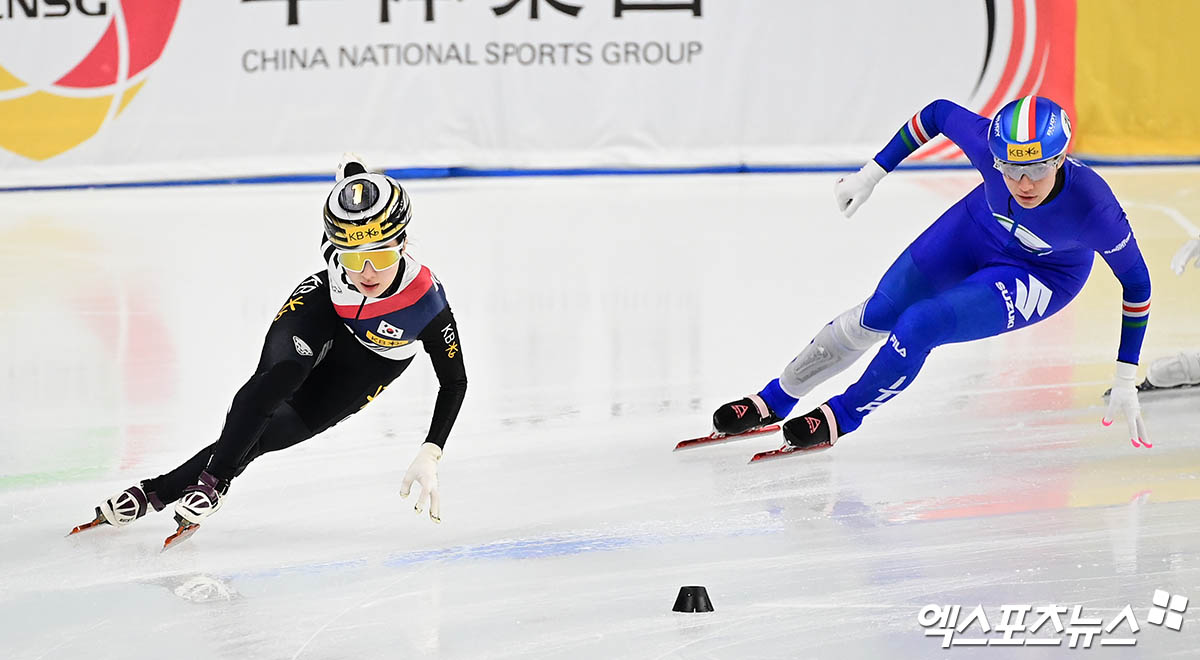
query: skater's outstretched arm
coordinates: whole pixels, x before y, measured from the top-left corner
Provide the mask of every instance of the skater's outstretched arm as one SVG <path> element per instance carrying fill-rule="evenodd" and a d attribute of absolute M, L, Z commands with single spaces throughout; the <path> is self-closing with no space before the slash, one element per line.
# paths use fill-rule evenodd
<path fill-rule="evenodd" d="M 428 354 L 439 382 L 439 391 L 434 408 L 433 418 L 426 441 L 443 449 L 460 410 L 467 387 L 467 378 L 463 362 L 460 336 L 451 308 L 447 305 L 427 326 L 419 336 L 424 349 Z"/>
<path fill-rule="evenodd" d="M 1141 348 L 1149 318 L 1151 294 L 1151 282 L 1149 272 L 1125 213 L 1117 205 L 1095 209 L 1089 222 L 1089 233 L 1085 240 L 1103 258 L 1122 285 L 1122 325 L 1117 360 L 1135 365 L 1139 362 Z"/>
<path fill-rule="evenodd" d="M 882 150 L 856 173 L 838 179 L 834 190 L 839 210 L 849 218 L 869 196 L 876 184 L 902 161 L 928 141 L 941 134 L 952 140 L 967 156 L 974 166 L 982 172 L 992 167 L 992 158 L 987 145 L 987 135 L 989 120 L 948 100 L 940 99 L 932 102 L 909 119 Z"/>
<path fill-rule="evenodd" d="M 1122 285 L 1122 321 L 1114 382 L 1107 411 L 1102 421 L 1107 427 L 1120 412 L 1127 421 L 1131 441 L 1136 446 L 1150 446 L 1146 429 L 1140 411 L 1135 382 L 1140 353 L 1149 318 L 1151 295 L 1150 275 L 1127 217 L 1106 183 L 1091 170 L 1082 170 L 1077 185 L 1093 200 L 1092 210 L 1088 215 L 1080 241 L 1100 254 Z"/>
<path fill-rule="evenodd" d="M 948 100 L 940 99 L 932 102 L 919 111 L 903 125 L 884 148 L 875 156 L 874 161 L 889 172 L 921 146 L 938 135 L 944 135 L 955 143 L 962 150 L 977 169 L 992 169 L 993 158 L 987 146 L 987 132 L 990 120 Z"/>
<path fill-rule="evenodd" d="M 449 434 L 455 422 L 465 395 L 467 382 L 458 330 L 450 307 L 446 306 L 426 327 L 419 336 L 425 351 L 429 354 L 440 386 L 428 435 L 406 473 L 401 486 L 401 497 L 408 497 L 415 482 L 422 488 L 414 508 L 419 515 L 427 505 L 431 521 L 441 522 L 438 486 L 437 465 Z"/>

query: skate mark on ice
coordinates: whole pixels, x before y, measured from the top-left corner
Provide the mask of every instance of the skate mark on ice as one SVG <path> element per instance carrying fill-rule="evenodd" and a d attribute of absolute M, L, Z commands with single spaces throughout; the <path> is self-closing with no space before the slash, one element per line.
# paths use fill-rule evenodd
<path fill-rule="evenodd" d="M 680 652 L 699 643 L 721 638 L 730 629 L 762 618 L 760 614 L 742 616 L 735 619 L 722 621 L 701 637 L 682 644 L 664 653 L 654 656 L 653 660 L 663 660 L 674 657 L 679 657 Z M 701 627 L 712 622 L 711 616 L 716 613 L 705 613 L 686 615 L 694 617 L 708 617 L 704 622 L 691 625 L 692 628 Z"/>
<path fill-rule="evenodd" d="M 36 657 L 34 660 L 42 660 L 54 651 L 78 639 L 87 635 L 94 630 L 103 626 L 109 623 L 109 619 L 105 619 L 96 623 L 76 634 L 72 635 L 60 640 L 59 642 Z"/>
<path fill-rule="evenodd" d="M 363 598 L 358 599 L 349 606 L 322 624 L 300 647 L 290 660 L 297 660 L 312 642 L 335 622 L 353 610 L 367 607 L 374 602 L 379 595 L 398 584 L 413 578 L 413 574 L 403 574 L 383 585 Z"/>

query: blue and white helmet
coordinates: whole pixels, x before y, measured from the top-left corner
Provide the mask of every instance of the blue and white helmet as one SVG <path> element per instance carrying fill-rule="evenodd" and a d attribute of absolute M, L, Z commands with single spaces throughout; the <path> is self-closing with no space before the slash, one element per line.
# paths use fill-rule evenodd
<path fill-rule="evenodd" d="M 1071 137 L 1071 125 L 1066 112 L 1055 102 L 1044 97 L 1031 95 L 1009 102 L 996 115 L 992 121 L 988 142 L 991 153 L 998 161 L 1015 164 L 1029 164 L 1049 160 L 1065 153 Z"/>

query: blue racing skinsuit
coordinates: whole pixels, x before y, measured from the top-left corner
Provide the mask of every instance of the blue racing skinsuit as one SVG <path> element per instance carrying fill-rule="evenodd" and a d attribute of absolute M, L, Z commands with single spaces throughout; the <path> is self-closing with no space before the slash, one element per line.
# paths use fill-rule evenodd
<path fill-rule="evenodd" d="M 1063 178 L 1057 194 L 1033 209 L 1022 208 L 1011 196 L 987 146 L 990 120 L 949 101 L 938 99 L 919 112 L 920 127 L 930 138 L 941 133 L 953 141 L 982 175 L 983 182 L 945 212 L 904 251 L 884 275 L 864 309 L 861 322 L 867 329 L 891 333 L 869 364 L 861 378 L 829 402 L 842 433 L 854 431 L 866 415 L 912 383 L 932 348 L 943 344 L 976 340 L 1027 327 L 1063 309 L 1080 291 L 1091 270 L 1094 252 L 1099 252 L 1123 286 L 1123 322 L 1117 360 L 1137 365 L 1147 322 L 1151 288 L 1149 274 L 1125 214 L 1108 185 L 1091 168 L 1067 158 L 1058 175 Z M 917 147 L 909 135 L 913 122 L 905 126 L 874 159 L 885 171 L 891 171 Z"/>

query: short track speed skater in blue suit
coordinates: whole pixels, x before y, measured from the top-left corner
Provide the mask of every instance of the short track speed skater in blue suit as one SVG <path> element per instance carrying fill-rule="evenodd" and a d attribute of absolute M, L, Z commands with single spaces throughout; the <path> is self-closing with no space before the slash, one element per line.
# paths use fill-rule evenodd
<path fill-rule="evenodd" d="M 944 99 L 932 102 L 911 118 L 889 143 L 857 172 L 838 180 L 834 191 L 839 207 L 848 218 L 868 197 L 877 182 L 920 146 L 940 133 L 955 142 L 982 176 L 983 182 L 946 211 L 898 256 L 868 299 L 829 322 L 780 374 L 755 395 L 720 406 L 713 415 L 715 433 L 733 435 L 786 419 L 800 399 L 882 341 L 862 376 L 842 393 L 782 426 L 788 450 L 818 449 L 831 447 L 842 436 L 857 430 L 869 413 L 891 401 L 914 381 L 931 350 L 940 345 L 982 339 L 1030 326 L 1062 310 L 1080 291 L 1091 271 L 1094 253 L 1100 253 L 1123 287 L 1122 323 L 1113 390 L 1104 424 L 1108 426 L 1119 413 L 1126 419 L 1132 444 L 1150 447 L 1140 411 L 1134 380 L 1149 313 L 1151 285 L 1148 271 L 1124 211 L 1103 179 L 1092 169 L 1066 156 L 1071 130 L 1067 113 L 1049 98 L 1030 96 L 1010 102 L 991 120 Z"/>

